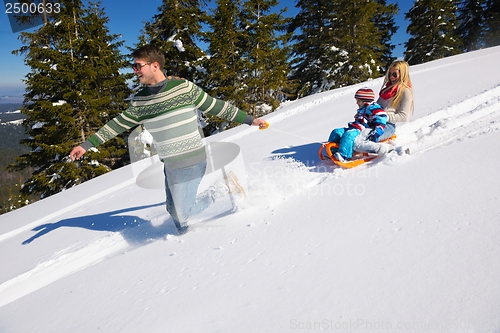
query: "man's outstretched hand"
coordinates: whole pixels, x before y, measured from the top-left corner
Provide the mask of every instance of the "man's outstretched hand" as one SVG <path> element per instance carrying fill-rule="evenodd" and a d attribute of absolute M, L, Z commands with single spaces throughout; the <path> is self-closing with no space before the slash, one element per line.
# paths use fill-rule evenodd
<path fill-rule="evenodd" d="M 83 147 L 79 146 L 75 147 L 74 147 L 72 151 L 70 153 L 70 157 L 73 162 L 76 160 L 80 159 L 86 152 L 86 151 Z"/>
<path fill-rule="evenodd" d="M 254 119 L 252 126 L 258 126 L 260 130 L 261 129 L 267 129 L 269 127 L 269 123 L 268 123 L 263 119 Z"/>

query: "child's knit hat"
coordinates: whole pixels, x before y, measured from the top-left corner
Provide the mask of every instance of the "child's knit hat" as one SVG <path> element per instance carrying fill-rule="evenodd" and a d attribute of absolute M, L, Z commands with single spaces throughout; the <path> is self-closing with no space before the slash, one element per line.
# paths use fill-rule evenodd
<path fill-rule="evenodd" d="M 368 88 L 360 88 L 355 94 L 355 98 L 361 100 L 361 101 L 370 103 L 374 101 L 375 97 L 375 95 L 372 89 Z"/>

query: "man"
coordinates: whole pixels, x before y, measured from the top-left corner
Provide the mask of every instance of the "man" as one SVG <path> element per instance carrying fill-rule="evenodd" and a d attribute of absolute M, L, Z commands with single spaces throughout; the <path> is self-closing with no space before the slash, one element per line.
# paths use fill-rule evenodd
<path fill-rule="evenodd" d="M 163 53 L 154 45 L 146 45 L 131 53 L 134 60 L 132 67 L 141 84 L 146 86 L 135 95 L 127 109 L 100 129 L 86 141 L 72 150 L 70 154 L 71 160 L 79 159 L 88 149 L 95 147 L 140 124 L 144 124 L 154 138 L 159 157 L 164 164 L 166 195 L 166 207 L 174 221 L 179 233 L 187 232 L 187 222 L 190 217 L 204 210 L 218 198 L 238 186 L 236 177 L 230 175 L 227 184 L 217 182 L 206 191 L 197 196 L 197 190 L 206 169 L 206 152 L 198 126 L 196 110 L 228 120 L 266 128 L 266 122 L 262 119 L 256 119 L 228 103 L 211 97 L 192 82 L 181 79 L 167 79 L 163 71 L 165 60 Z"/>

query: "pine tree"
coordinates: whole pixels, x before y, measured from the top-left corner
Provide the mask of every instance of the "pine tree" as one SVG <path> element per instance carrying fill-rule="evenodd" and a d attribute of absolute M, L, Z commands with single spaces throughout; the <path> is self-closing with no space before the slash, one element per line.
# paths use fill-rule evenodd
<path fill-rule="evenodd" d="M 458 26 L 457 11 L 457 1 L 453 0 L 420 0 L 415 3 L 406 16 L 410 21 L 407 31 L 411 36 L 405 44 L 406 47 L 405 58 L 410 64 L 418 64 L 450 56 L 461 53 L 462 47 L 462 42 L 456 31 Z"/>
<path fill-rule="evenodd" d="M 181 77 L 192 81 L 196 81 L 197 74 L 196 67 L 200 58 L 204 55 L 202 51 L 195 42 L 201 37 L 201 23 L 205 21 L 205 15 L 201 9 L 200 0 L 163 0 L 162 4 L 158 9 L 158 14 L 154 15 L 151 21 L 146 23 L 144 29 L 144 35 L 140 37 L 140 43 L 136 46 L 141 46 L 147 44 L 153 44 L 160 48 L 165 54 L 165 69 L 168 75 Z"/>
<path fill-rule="evenodd" d="M 325 0 L 299 0 L 296 5 L 300 10 L 288 27 L 288 32 L 295 33 L 292 37 L 292 68 L 291 79 L 299 81 L 299 88 L 297 94 L 299 98 L 314 93 L 329 90 L 330 87 L 326 81 L 328 73 L 328 68 L 324 65 L 329 63 L 330 49 L 334 40 L 332 24 L 333 1 Z"/>
<path fill-rule="evenodd" d="M 241 105 L 243 100 L 244 92 L 240 87 L 242 83 L 242 72 L 244 67 L 242 57 L 242 38 L 240 28 L 240 18 L 239 1 L 234 1 L 216 0 L 216 6 L 211 15 L 207 19 L 210 30 L 204 33 L 203 39 L 208 45 L 207 52 L 207 56 L 204 60 L 203 64 L 206 74 L 203 78 L 203 85 L 205 89 L 215 97 L 229 101 L 236 105 Z"/>
<path fill-rule="evenodd" d="M 457 33 L 463 41 L 464 45 L 464 50 L 466 52 L 480 49 L 484 45 L 485 5 L 485 0 L 462 0 L 458 9 L 458 15 L 459 25 L 457 29 Z"/>
<path fill-rule="evenodd" d="M 488 47 L 500 45 L 500 0 L 486 0 L 485 21 L 485 31 L 484 42 L 486 47 Z"/>
<path fill-rule="evenodd" d="M 387 64 L 380 62 L 385 52 L 385 46 L 382 42 L 382 33 L 375 24 L 374 18 L 380 5 L 376 1 L 356 0 L 335 0 L 334 33 L 334 38 L 336 42 L 331 49 L 331 69 L 327 78 L 329 82 L 334 82 L 333 87 L 340 87 L 359 83 L 380 76 L 379 68 Z"/>
<path fill-rule="evenodd" d="M 300 87 L 299 96 L 310 94 L 365 81 L 380 76 L 382 67 L 386 66 L 390 59 L 389 53 L 393 50 L 389 40 L 395 30 L 393 18 L 397 8 L 392 5 L 386 5 L 384 1 L 358 0 L 337 0 L 333 1 L 319 0 L 301 0 L 296 4 L 301 10 L 290 26 L 289 31 L 299 30 L 298 34 L 293 37 L 294 43 L 293 78 L 300 79 Z"/>
<path fill-rule="evenodd" d="M 398 13 L 399 9 L 398 4 L 387 4 L 386 0 L 377 0 L 378 7 L 374 17 L 374 23 L 380 32 L 381 39 L 380 43 L 382 47 L 381 51 L 382 53 L 380 60 L 384 65 L 380 67 L 379 72 L 381 75 L 385 74 L 389 66 L 395 59 L 392 54 L 395 47 L 396 46 L 392 44 L 391 39 L 398 29 L 396 25 L 394 16 Z"/>
<path fill-rule="evenodd" d="M 31 148 L 30 152 L 17 158 L 16 163 L 10 166 L 9 170 L 19 170 L 29 167 L 37 168 L 30 178 L 23 184 L 22 192 L 26 194 L 37 193 L 43 198 L 102 174 L 125 163 L 127 150 L 123 139 L 114 140 L 94 151 L 89 152 L 78 164 L 68 163 L 66 157 L 73 147 L 87 138 L 126 107 L 125 99 L 131 94 L 126 84 L 126 77 L 119 72 L 126 64 L 118 49 L 121 45 L 117 40 L 117 35 L 110 35 L 106 25 L 108 19 L 100 8 L 100 3 L 91 3 L 85 8 L 79 0 L 60 0 L 61 10 L 46 17 L 45 24 L 34 32 L 24 32 L 19 37 L 25 45 L 12 53 L 25 56 L 25 63 L 32 69 L 25 78 L 26 90 L 22 111 L 27 117 L 24 124 L 28 138 L 20 142 Z"/>
<path fill-rule="evenodd" d="M 28 205 L 31 203 L 30 196 L 23 193 L 19 190 L 22 180 L 19 176 L 19 183 L 16 184 L 14 189 L 9 187 L 8 190 L 9 195 L 7 200 L 0 205 L 0 215 L 17 209 Z"/>
<path fill-rule="evenodd" d="M 278 107 L 285 97 L 285 91 L 288 87 L 287 76 L 290 70 L 288 60 L 289 51 L 287 44 L 290 34 L 283 33 L 290 21 L 283 16 L 285 9 L 278 13 L 271 13 L 272 8 L 278 4 L 278 0 L 249 0 L 244 3 L 242 11 L 242 28 L 245 38 L 244 49 L 244 55 L 247 61 L 245 80 L 247 89 L 246 99 L 250 107 L 253 117 L 259 117 L 270 112 Z"/>
<path fill-rule="evenodd" d="M 246 91 L 243 87 L 243 76 L 245 65 L 245 61 L 243 57 L 243 40 L 241 28 L 240 1 L 234 1 L 216 0 L 216 5 L 211 14 L 206 18 L 210 29 L 203 34 L 203 41 L 208 44 L 207 55 L 204 59 L 201 65 L 205 71 L 199 84 L 212 96 L 227 101 L 240 108 L 244 108 L 244 103 Z M 207 119 L 208 124 L 204 129 L 205 135 L 208 136 L 228 126 L 228 123 L 216 117 L 208 116 Z"/>

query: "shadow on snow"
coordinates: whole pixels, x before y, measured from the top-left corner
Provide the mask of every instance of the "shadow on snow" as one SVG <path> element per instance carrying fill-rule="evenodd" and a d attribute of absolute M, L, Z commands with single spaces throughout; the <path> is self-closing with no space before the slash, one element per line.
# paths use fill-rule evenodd
<path fill-rule="evenodd" d="M 165 205 L 165 202 L 155 204 L 123 209 L 95 215 L 83 216 L 65 219 L 55 223 L 48 223 L 38 226 L 32 230 L 37 232 L 36 234 L 23 242 L 23 245 L 29 244 L 38 238 L 61 227 L 74 227 L 97 231 L 120 232 L 129 244 L 142 244 L 157 239 L 163 238 L 169 234 L 177 234 L 176 228 L 170 218 L 162 224 L 158 226 L 153 226 L 150 221 L 144 219 L 129 213 L 139 210 Z"/>
<path fill-rule="evenodd" d="M 319 158 L 318 154 L 321 144 L 317 142 L 316 143 L 312 143 L 296 146 L 287 147 L 274 150 L 272 153 L 273 154 L 272 158 L 290 158 L 305 165 L 309 170 L 310 172 L 325 173 L 330 173 L 337 168 L 335 164 L 331 161 L 327 160 L 324 161 Z"/>

